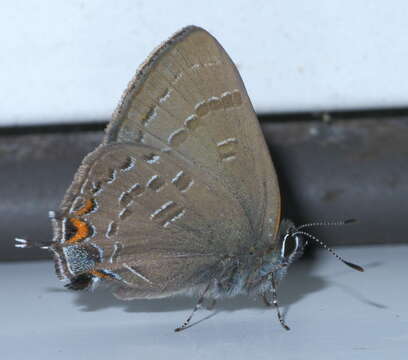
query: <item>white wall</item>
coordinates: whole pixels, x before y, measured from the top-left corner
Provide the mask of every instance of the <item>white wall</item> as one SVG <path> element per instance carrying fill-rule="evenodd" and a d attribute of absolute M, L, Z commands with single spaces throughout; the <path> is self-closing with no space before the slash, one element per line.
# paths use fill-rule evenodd
<path fill-rule="evenodd" d="M 155 46 L 185 25 L 192 24 L 203 26 L 217 37 L 238 65 L 258 112 L 307 111 L 402 106 L 408 106 L 407 59 L 408 2 L 403 0 L 371 1 L 344 0 L 270 1 L 181 1 L 123 0 L 116 1 L 78 0 L 0 0 L 0 125 L 72 121 L 85 121 L 107 119 L 115 107 L 123 90 L 138 66 Z"/>

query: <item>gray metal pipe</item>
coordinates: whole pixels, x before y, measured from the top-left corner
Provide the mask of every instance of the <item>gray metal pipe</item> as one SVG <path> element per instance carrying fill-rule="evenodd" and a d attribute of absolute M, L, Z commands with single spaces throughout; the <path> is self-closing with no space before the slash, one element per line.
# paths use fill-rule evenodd
<path fill-rule="evenodd" d="M 397 243 L 407 242 L 405 233 L 408 198 L 408 118 L 403 116 L 389 119 L 362 119 L 356 118 L 331 121 L 312 120 L 302 121 L 279 121 L 279 117 L 262 117 L 262 124 L 280 180 L 284 206 L 284 213 L 298 223 L 320 220 L 355 218 L 359 220 L 358 224 L 337 229 L 331 228 L 320 228 L 312 231 L 331 246 L 350 244 Z M 103 126 L 99 125 L 0 129 L 0 260 L 20 260 L 49 258 L 48 254 L 35 249 L 21 250 L 13 248 L 13 239 L 17 236 L 36 241 L 47 240 L 52 236 L 48 211 L 56 209 L 78 166 L 85 155 L 96 147 L 101 140 Z"/>

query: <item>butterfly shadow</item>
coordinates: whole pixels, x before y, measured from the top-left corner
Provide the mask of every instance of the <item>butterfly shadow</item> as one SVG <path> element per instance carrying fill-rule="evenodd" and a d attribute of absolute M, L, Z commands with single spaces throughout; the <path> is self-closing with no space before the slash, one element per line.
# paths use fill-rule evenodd
<path fill-rule="evenodd" d="M 102 290 L 93 292 L 81 292 L 75 294 L 74 302 L 81 310 L 86 312 L 99 311 L 108 308 L 117 307 L 122 308 L 127 312 L 133 313 L 144 312 L 167 312 L 183 310 L 189 310 L 194 307 L 196 300 L 190 297 L 183 296 L 179 296 L 171 298 L 127 301 L 122 301 L 115 298 L 110 294 L 109 290 Z M 328 285 L 325 279 L 311 273 L 315 263 L 310 257 L 298 262 L 291 267 L 279 290 L 278 294 L 281 307 L 287 312 L 289 307 L 293 304 L 299 302 L 304 297 L 313 292 L 319 291 Z M 233 311 L 251 308 L 265 309 L 265 305 L 260 297 L 251 297 L 242 295 L 231 298 L 222 299 L 218 301 L 215 310 L 217 311 Z"/>

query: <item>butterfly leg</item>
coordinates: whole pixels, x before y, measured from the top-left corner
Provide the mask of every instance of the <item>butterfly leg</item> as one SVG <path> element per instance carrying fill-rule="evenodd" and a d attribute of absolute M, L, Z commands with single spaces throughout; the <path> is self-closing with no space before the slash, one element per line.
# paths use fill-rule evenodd
<path fill-rule="evenodd" d="M 290 329 L 286 324 L 281 314 L 278 301 L 276 289 L 276 285 L 275 280 L 272 273 L 271 273 L 272 293 L 272 304 L 269 300 L 266 293 L 263 294 L 263 299 L 266 305 L 270 306 L 274 305 L 277 312 L 277 316 L 280 323 L 285 330 L 290 330 Z"/>
<path fill-rule="evenodd" d="M 206 295 L 210 287 L 211 283 L 212 282 L 210 282 L 205 289 L 199 298 L 197 302 L 190 315 L 182 325 L 174 330 L 176 332 L 178 332 L 186 329 L 193 325 L 189 325 L 196 311 L 201 308 L 204 301 Z M 215 304 L 215 298 L 210 305 L 212 308 Z"/>

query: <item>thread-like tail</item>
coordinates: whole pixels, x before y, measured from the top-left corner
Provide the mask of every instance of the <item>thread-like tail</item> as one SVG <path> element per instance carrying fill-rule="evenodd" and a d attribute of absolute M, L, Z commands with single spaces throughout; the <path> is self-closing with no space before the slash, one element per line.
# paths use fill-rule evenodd
<path fill-rule="evenodd" d="M 33 242 L 25 239 L 19 238 L 15 238 L 15 247 L 18 248 L 30 248 L 35 247 L 43 249 L 48 250 L 50 245 L 49 243 L 37 242 Z"/>

